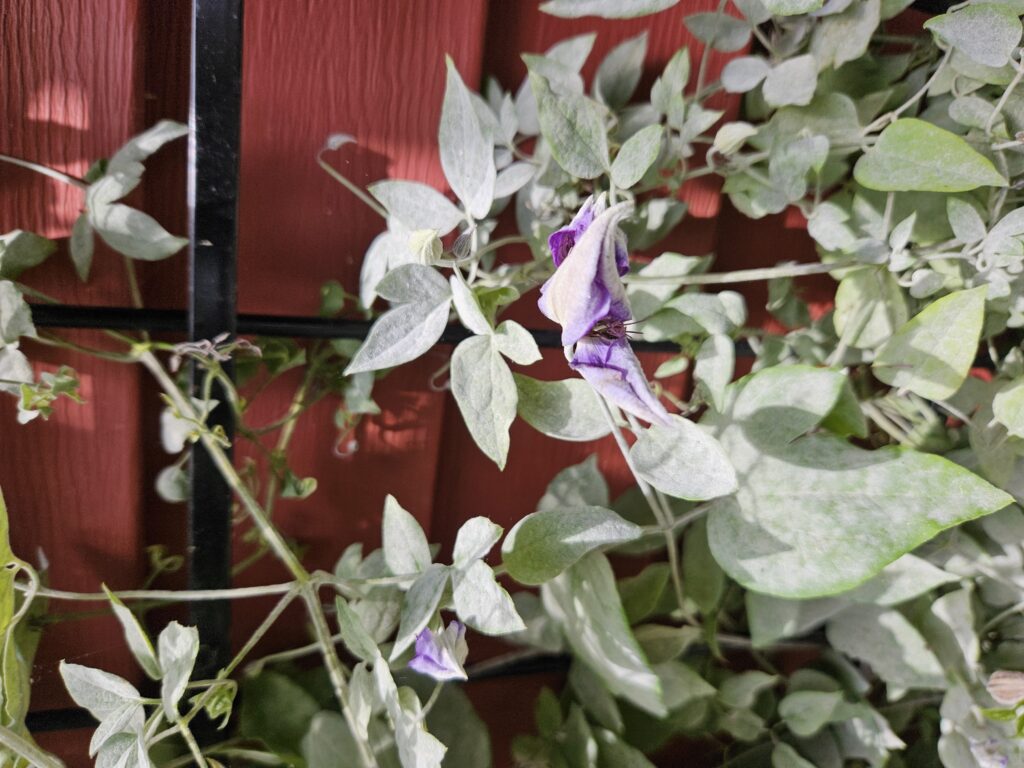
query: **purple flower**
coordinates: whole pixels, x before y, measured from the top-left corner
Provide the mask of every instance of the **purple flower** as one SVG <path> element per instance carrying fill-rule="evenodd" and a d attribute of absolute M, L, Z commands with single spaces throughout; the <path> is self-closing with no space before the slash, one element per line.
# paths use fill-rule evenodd
<path fill-rule="evenodd" d="M 444 631 L 435 635 L 430 629 L 425 629 L 417 636 L 415 644 L 415 654 L 408 666 L 416 671 L 440 681 L 468 679 L 463 664 L 468 654 L 468 646 L 465 639 L 465 626 L 457 621 L 452 621 Z"/>
<path fill-rule="evenodd" d="M 598 393 L 623 410 L 650 423 L 670 424 L 669 414 L 651 390 L 640 364 L 627 339 L 626 323 L 632 316 L 621 277 L 629 270 L 626 240 L 617 223 L 631 211 L 631 204 L 624 203 L 608 208 L 603 195 L 596 200 L 592 197 L 587 200 L 570 223 L 549 236 L 549 244 L 556 269 L 554 275 L 542 286 L 539 307 L 546 316 L 562 325 L 562 344 L 568 346 L 575 344 L 575 351 L 570 363 Z"/>
<path fill-rule="evenodd" d="M 632 317 L 625 290 L 620 278 L 628 269 L 628 257 L 624 236 L 617 224 L 631 209 L 631 203 L 623 203 L 607 208 L 603 197 L 596 201 L 588 199 L 571 223 L 550 236 L 549 242 L 556 267 L 555 273 L 541 288 L 540 309 L 547 317 L 562 325 L 562 345 L 574 344 L 592 331 L 600 322 L 624 322 Z"/>
<path fill-rule="evenodd" d="M 638 359 L 628 343 L 624 328 L 613 324 L 603 327 L 599 334 L 585 337 L 576 344 L 575 353 L 570 363 L 596 391 L 621 409 L 650 423 L 666 425 L 670 423 L 670 415 L 651 390 Z"/>

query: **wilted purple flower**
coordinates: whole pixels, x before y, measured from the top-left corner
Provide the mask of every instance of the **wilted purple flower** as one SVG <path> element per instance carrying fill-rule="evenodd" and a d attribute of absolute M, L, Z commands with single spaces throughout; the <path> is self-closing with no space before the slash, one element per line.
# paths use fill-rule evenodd
<path fill-rule="evenodd" d="M 463 665 L 468 654 L 468 645 L 465 639 L 465 626 L 457 621 L 452 621 L 444 631 L 435 635 L 429 628 L 420 632 L 415 641 L 415 654 L 408 666 L 416 671 L 440 681 L 468 679 Z"/>
<path fill-rule="evenodd" d="M 585 337 L 578 342 L 570 366 L 581 374 L 595 390 L 623 410 L 648 422 L 663 425 L 670 423 L 670 415 L 651 390 L 642 368 L 625 335 L 625 329 L 620 325 L 603 326 L 598 334 Z"/>
<path fill-rule="evenodd" d="M 603 198 L 595 201 L 591 197 L 584 205 L 570 224 L 551 235 L 549 242 L 557 270 L 541 288 L 540 309 L 547 317 L 562 325 L 562 345 L 574 344 L 589 333 L 602 321 L 622 322 L 632 318 L 625 290 L 620 278 L 629 268 L 624 236 L 617 224 L 631 210 L 631 204 L 623 203 L 607 208 Z"/>
<path fill-rule="evenodd" d="M 651 423 L 668 424 L 671 417 L 652 392 L 638 360 L 627 340 L 626 323 L 632 316 L 621 277 L 629 270 L 626 240 L 617 223 L 632 209 L 628 202 L 608 208 L 602 195 L 598 200 L 589 197 L 570 224 L 549 236 L 549 243 L 556 268 L 554 275 L 542 286 L 539 307 L 546 316 L 562 325 L 562 343 L 567 346 L 576 344 L 570 366 L 581 374 L 595 390 L 623 410 Z"/>

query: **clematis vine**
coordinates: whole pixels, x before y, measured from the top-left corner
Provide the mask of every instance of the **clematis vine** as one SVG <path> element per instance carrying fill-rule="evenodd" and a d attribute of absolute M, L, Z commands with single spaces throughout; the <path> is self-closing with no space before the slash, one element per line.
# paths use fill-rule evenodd
<path fill-rule="evenodd" d="M 567 346 L 576 345 L 569 364 L 600 394 L 621 409 L 650 423 L 670 424 L 669 414 L 651 390 L 641 366 L 629 343 L 626 326 L 632 315 L 621 277 L 629 270 L 626 237 L 617 224 L 633 210 L 630 202 L 608 207 L 603 195 L 596 199 L 590 196 L 569 224 L 553 233 L 548 239 L 556 269 L 554 275 L 542 286 L 539 307 L 546 316 L 562 326 L 562 343 Z"/>
<path fill-rule="evenodd" d="M 440 681 L 469 679 L 463 666 L 468 654 L 468 645 L 465 639 L 465 626 L 457 621 L 452 621 L 444 631 L 436 634 L 428 628 L 420 632 L 415 641 L 415 654 L 408 666 L 416 671 Z"/>

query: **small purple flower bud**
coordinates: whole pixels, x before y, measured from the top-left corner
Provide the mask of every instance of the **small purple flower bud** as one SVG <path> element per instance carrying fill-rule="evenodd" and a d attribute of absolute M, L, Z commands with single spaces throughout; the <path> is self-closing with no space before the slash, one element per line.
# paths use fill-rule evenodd
<path fill-rule="evenodd" d="M 415 654 L 408 666 L 416 671 L 440 681 L 468 679 L 463 665 L 468 655 L 468 645 L 465 639 L 465 625 L 453 620 L 443 632 L 436 634 L 428 628 L 420 632 L 415 641 Z"/>

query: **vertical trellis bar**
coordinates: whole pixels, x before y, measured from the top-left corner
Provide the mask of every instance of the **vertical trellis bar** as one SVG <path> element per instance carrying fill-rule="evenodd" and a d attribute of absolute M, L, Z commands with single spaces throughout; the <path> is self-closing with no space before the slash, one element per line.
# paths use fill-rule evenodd
<path fill-rule="evenodd" d="M 237 209 L 242 61 L 242 0 L 193 0 L 189 161 L 190 255 L 189 333 L 192 340 L 211 339 L 225 333 L 236 334 L 236 271 Z M 231 575 L 231 522 L 232 492 L 201 445 L 192 450 L 189 515 L 189 587 L 197 590 L 229 587 Z M 227 601 L 194 603 L 191 618 L 199 629 L 202 646 L 195 673 L 197 678 L 210 678 L 230 659 L 230 606 Z M 216 386 L 212 397 L 224 404 L 213 411 L 211 422 L 233 437 L 234 425 L 224 392 Z M 199 371 L 193 370 L 193 389 L 201 383 Z"/>

